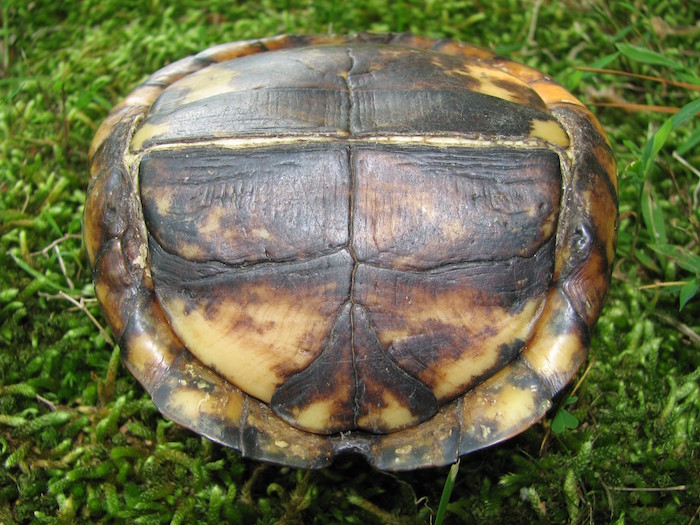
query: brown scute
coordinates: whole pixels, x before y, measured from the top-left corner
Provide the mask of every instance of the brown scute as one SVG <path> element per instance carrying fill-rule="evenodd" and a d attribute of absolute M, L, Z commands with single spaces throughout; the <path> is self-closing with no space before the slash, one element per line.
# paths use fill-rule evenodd
<path fill-rule="evenodd" d="M 586 214 L 585 219 L 595 225 L 595 235 L 606 248 L 605 252 L 611 262 L 614 255 L 618 211 L 617 180 L 617 167 L 612 151 L 599 127 L 588 118 L 588 112 L 576 111 L 570 107 L 558 107 L 553 110 L 572 138 L 574 144 L 572 148 L 574 159 L 571 179 L 565 182 L 577 202 L 571 205 L 573 214 Z"/>
<path fill-rule="evenodd" d="M 437 90 L 462 92 L 478 90 L 479 84 L 478 79 L 470 76 L 465 68 L 465 63 L 459 58 L 423 50 L 410 50 L 397 46 L 385 46 L 378 50 L 375 46 L 347 45 L 345 53 L 350 61 L 347 84 L 352 92 L 397 90 L 402 91 L 428 91 Z M 438 78 L 428 76 L 424 73 L 434 69 Z"/>
<path fill-rule="evenodd" d="M 577 166 L 577 177 L 575 183 L 575 206 L 582 210 L 586 210 L 586 218 L 592 225 L 598 243 L 603 247 L 603 251 L 608 261 L 612 262 L 615 252 L 618 206 L 616 183 L 616 179 L 611 180 L 610 173 L 615 171 L 615 164 L 605 155 L 604 150 L 609 150 L 608 145 L 600 145 L 598 149 L 601 153 L 599 156 L 592 153 L 582 152 Z M 601 164 L 600 160 L 608 160 L 609 164 Z"/>
<path fill-rule="evenodd" d="M 352 337 L 351 303 L 345 303 L 337 317 L 323 351 L 315 361 L 306 369 L 291 377 L 275 391 L 271 401 L 271 406 L 275 413 L 294 426 L 316 433 L 332 434 L 355 427 L 356 404 L 356 383 Z"/>
<path fill-rule="evenodd" d="M 593 326 L 601 310 L 607 294 L 607 284 L 610 278 L 609 267 L 606 263 L 605 257 L 599 248 L 593 245 L 586 260 L 569 275 L 564 282 L 563 286 L 575 309 L 589 327 Z"/>
<path fill-rule="evenodd" d="M 100 252 L 100 256 L 94 264 L 94 285 L 96 298 L 103 307 L 103 312 L 117 339 L 121 336 L 131 310 L 131 304 L 139 292 L 139 280 L 128 266 L 128 262 L 124 256 L 123 245 L 120 239 L 114 238 L 104 244 Z"/>
<path fill-rule="evenodd" d="M 400 269 L 425 269 L 456 262 L 487 260 L 495 261 L 515 257 L 530 257 L 551 238 L 556 230 L 559 207 L 561 179 L 558 156 L 547 150 L 525 151 L 510 149 L 477 149 L 381 148 L 362 146 L 353 149 L 352 164 L 355 175 L 353 226 L 353 246 L 359 260 Z"/>
<path fill-rule="evenodd" d="M 616 177 L 610 177 L 611 167 L 616 165 L 601 163 L 606 161 L 610 162 L 610 158 L 606 158 L 605 152 L 599 156 L 593 151 L 580 151 L 576 164 L 575 187 L 580 199 L 580 192 L 597 192 L 596 196 L 585 201 L 588 206 L 595 205 L 603 209 L 591 211 L 591 215 L 596 216 L 600 215 L 604 218 L 616 215 L 616 211 L 618 207 Z M 607 145 L 600 145 L 599 150 L 608 149 Z"/>
<path fill-rule="evenodd" d="M 259 399 L 269 402 L 275 390 L 290 376 L 309 366 L 320 354 L 340 305 L 346 301 L 349 295 L 352 260 L 345 251 L 307 261 L 278 264 L 262 264 L 243 269 L 227 267 L 219 262 L 199 263 L 183 260 L 162 250 L 155 243 L 151 243 L 151 259 L 157 296 L 174 331 L 192 353 L 202 362 L 215 370 L 228 381 Z"/>
<path fill-rule="evenodd" d="M 291 260 L 329 252 L 348 243 L 349 168 L 347 151 L 343 147 L 334 149 L 266 149 L 242 152 L 204 148 L 190 148 L 180 151 L 156 151 L 145 156 L 140 167 L 141 190 L 144 213 L 151 234 L 165 250 L 193 261 L 216 260 L 230 264 L 249 264 L 261 262 Z"/>
<path fill-rule="evenodd" d="M 208 139 L 225 137 L 275 134 L 275 130 L 283 129 L 290 134 L 309 132 L 325 134 L 348 129 L 349 102 L 345 81 L 341 73 L 348 70 L 351 64 L 346 53 L 338 53 L 333 57 L 321 55 L 313 48 L 304 52 L 283 50 L 272 53 L 260 53 L 213 65 L 174 83 L 153 105 L 143 125 L 144 129 L 150 126 L 162 131 L 139 140 L 144 147 L 165 143 Z"/>
<path fill-rule="evenodd" d="M 533 258 L 466 264 L 420 273 L 395 271 L 359 264 L 355 273 L 354 300 L 365 308 L 374 333 L 392 358 L 429 388 L 441 402 L 461 394 L 473 386 L 489 371 L 513 357 L 513 352 L 502 352 L 503 347 L 512 349 L 518 340 L 527 340 L 550 283 L 554 243 L 553 239 Z"/>
<path fill-rule="evenodd" d="M 278 51 L 273 53 L 259 53 L 204 68 L 174 83 L 159 97 L 134 137 L 132 148 L 137 151 L 154 145 L 208 140 L 223 138 L 278 135 L 282 129 L 285 135 L 309 134 L 340 136 L 369 136 L 381 133 L 416 135 L 453 133 L 470 136 L 527 139 L 533 120 L 555 122 L 542 103 L 532 104 L 539 97 L 522 82 L 500 71 L 485 69 L 462 57 L 403 47 L 350 44 Z M 490 82 L 493 75 L 499 79 L 496 83 Z"/>
<path fill-rule="evenodd" d="M 126 177 L 120 174 L 116 176 L 101 176 L 94 179 L 86 200 L 85 225 L 83 233 L 89 260 L 94 265 L 100 252 L 107 242 L 124 234 L 127 227 L 128 211 L 125 207 L 125 203 L 129 201 L 123 187 L 123 181 Z"/>
<path fill-rule="evenodd" d="M 352 309 L 353 323 L 353 340 L 354 362 L 357 373 L 357 409 L 356 427 L 374 433 L 386 433 L 412 426 L 429 418 L 437 412 L 439 406 L 433 393 L 424 385 L 401 369 L 389 358 L 385 355 L 363 308 L 355 304 Z"/>
<path fill-rule="evenodd" d="M 562 210 L 555 277 L 562 285 L 576 311 L 588 326 L 592 327 L 599 315 L 605 299 L 609 285 L 615 248 L 618 215 L 616 166 L 609 145 L 597 126 L 588 118 L 586 112 L 574 110 L 570 107 L 556 107 L 554 111 L 573 139 L 574 164 L 565 183 L 564 199 L 567 204 Z"/>
<path fill-rule="evenodd" d="M 424 300 L 431 298 L 438 301 L 453 292 L 463 305 L 465 314 L 473 308 L 500 308 L 513 313 L 520 311 L 527 300 L 540 294 L 549 287 L 554 263 L 554 239 L 550 239 L 532 257 L 526 258 L 517 256 L 506 260 L 493 260 L 457 263 L 421 272 L 405 271 L 362 263 L 358 264 L 355 274 L 353 297 L 356 302 L 370 309 L 373 314 L 385 315 L 388 321 L 398 310 L 414 308 L 418 311 L 425 306 Z"/>
<path fill-rule="evenodd" d="M 312 99 L 319 94 L 333 92 L 346 92 L 346 80 L 338 73 L 348 70 L 352 65 L 347 53 L 342 52 L 331 55 L 309 48 L 303 52 L 295 51 L 282 51 L 252 55 L 235 60 L 213 65 L 180 80 L 168 88 L 151 107 L 150 114 L 167 114 L 193 102 L 219 95 L 239 94 L 250 97 L 256 92 L 265 93 L 270 100 L 281 97 L 275 102 L 281 106 L 285 105 L 285 93 L 299 94 L 303 91 L 312 90 L 309 94 Z M 213 99 L 209 104 L 217 102 Z"/>
<path fill-rule="evenodd" d="M 92 152 L 91 180 L 85 205 L 84 235 L 89 261 L 94 265 L 102 246 L 113 238 L 123 236 L 133 221 L 142 222 L 142 218 L 138 213 L 138 207 L 134 205 L 134 190 L 127 169 L 121 157 L 129 135 L 130 121 L 115 123 L 111 129 L 112 133 L 100 141 L 96 150 Z"/>
<path fill-rule="evenodd" d="M 462 393 L 470 390 L 511 361 L 524 348 L 525 342 L 517 337 L 510 342 L 498 344 L 489 340 L 498 335 L 497 326 L 485 328 L 473 334 L 469 333 L 458 338 L 456 333 L 450 340 L 451 330 L 444 326 L 436 326 L 437 335 L 430 333 L 407 337 L 396 341 L 387 352 L 400 367 L 429 386 L 436 388 L 445 380 L 442 370 L 446 367 L 454 367 L 455 363 L 471 355 L 472 361 L 469 372 L 461 383 L 447 395 L 441 396 L 440 401 L 443 402 Z M 484 356 L 489 357 L 484 363 L 480 362 Z"/>
<path fill-rule="evenodd" d="M 352 98 L 351 133 L 360 136 L 382 133 L 430 134 L 447 132 L 517 138 L 526 136 L 532 119 L 552 120 L 541 101 L 535 106 L 525 104 L 538 96 L 515 78 L 504 76 L 500 87 L 494 86 L 480 67 L 459 57 L 424 51 L 407 51 L 401 48 L 388 47 L 380 50 L 358 46 L 350 49 L 349 53 L 353 60 L 353 66 L 348 75 L 348 84 Z"/>
<path fill-rule="evenodd" d="M 150 105 L 152 99 L 145 105 L 139 104 L 135 106 L 123 105 L 121 104 L 115 107 L 98 129 L 88 151 L 88 156 L 90 163 L 90 176 L 92 180 L 104 170 L 109 172 L 113 168 L 123 164 L 123 154 L 128 146 L 132 130 L 136 122 L 140 120 Z M 124 100 L 126 101 L 132 98 L 133 93 Z"/>

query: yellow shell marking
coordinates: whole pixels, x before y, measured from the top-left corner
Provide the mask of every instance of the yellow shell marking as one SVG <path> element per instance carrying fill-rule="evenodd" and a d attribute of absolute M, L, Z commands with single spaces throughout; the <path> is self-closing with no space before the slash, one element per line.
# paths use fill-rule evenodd
<path fill-rule="evenodd" d="M 333 419 L 335 399 L 329 399 L 316 401 L 306 406 L 294 414 L 296 422 L 301 428 L 316 429 L 322 431 L 326 423 Z"/>
<path fill-rule="evenodd" d="M 382 399 L 384 406 L 375 408 L 371 406 L 368 414 L 357 419 L 358 426 L 365 428 L 383 427 L 396 429 L 404 427 L 412 423 L 416 419 L 410 411 L 397 399 L 389 392 L 383 392 Z"/>
<path fill-rule="evenodd" d="M 551 144 L 564 148 L 569 147 L 569 138 L 567 133 L 556 121 L 544 120 L 538 120 L 536 119 L 532 121 L 532 127 L 530 133 L 530 137 L 543 140 Z"/>
<path fill-rule="evenodd" d="M 525 95 L 532 92 L 531 88 L 526 83 L 515 77 L 505 72 L 492 68 L 488 68 L 475 65 L 468 65 L 462 70 L 456 70 L 455 72 L 468 76 L 479 81 L 479 86 L 475 89 L 484 94 L 488 95 L 522 105 L 529 105 L 529 101 Z"/>
<path fill-rule="evenodd" d="M 165 306 L 170 315 L 173 328 L 193 354 L 230 382 L 255 397 L 269 403 L 275 390 L 284 380 L 278 369 L 283 366 L 292 370 L 304 369 L 318 354 L 328 329 L 329 320 L 324 317 L 318 306 L 311 301 L 297 302 L 292 296 L 285 297 L 272 287 L 258 286 L 249 294 L 267 299 L 246 303 L 237 302 L 238 298 L 224 299 L 211 314 L 198 307 L 187 312 L 185 302 L 180 299 L 165 300 Z"/>
<path fill-rule="evenodd" d="M 183 90 L 183 95 L 178 99 L 176 107 L 181 107 L 194 102 L 212 97 L 237 91 L 234 80 L 240 73 L 237 71 L 215 65 L 193 75 L 187 76 L 172 85 L 170 89 L 174 89 Z"/>
<path fill-rule="evenodd" d="M 463 389 L 463 385 L 471 381 L 475 377 L 496 364 L 500 356 L 498 350 L 501 345 L 511 343 L 517 339 L 526 339 L 530 332 L 542 299 L 536 299 L 528 302 L 521 312 L 514 317 L 506 313 L 496 314 L 489 318 L 485 316 L 483 320 L 477 319 L 470 319 L 468 326 L 494 326 L 496 334 L 476 344 L 481 347 L 479 352 L 466 352 L 458 359 L 450 363 L 446 363 L 441 367 L 440 374 L 443 380 L 435 390 L 435 394 L 438 399 L 451 397 L 460 393 Z"/>
<path fill-rule="evenodd" d="M 133 152 L 141 151 L 145 142 L 150 139 L 158 136 L 164 133 L 168 130 L 168 123 L 159 124 L 144 123 L 135 133 L 130 144 L 130 150 Z"/>

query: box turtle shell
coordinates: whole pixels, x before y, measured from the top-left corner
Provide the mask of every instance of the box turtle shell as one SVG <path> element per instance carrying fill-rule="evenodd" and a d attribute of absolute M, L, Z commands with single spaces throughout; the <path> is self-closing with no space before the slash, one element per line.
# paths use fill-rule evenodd
<path fill-rule="evenodd" d="M 339 452 L 357 452 L 379 469 L 396 470 L 448 464 L 465 454 L 516 435 L 541 418 L 587 356 L 591 331 L 607 295 L 616 238 L 617 189 L 615 161 L 599 123 L 575 97 L 542 73 L 471 45 L 401 34 L 349 36 L 285 36 L 225 44 L 174 63 L 153 74 L 116 106 L 98 131 L 91 147 L 91 182 L 85 208 L 85 240 L 98 300 L 121 348 L 124 362 L 167 417 L 250 457 L 308 469 L 327 466 Z"/>

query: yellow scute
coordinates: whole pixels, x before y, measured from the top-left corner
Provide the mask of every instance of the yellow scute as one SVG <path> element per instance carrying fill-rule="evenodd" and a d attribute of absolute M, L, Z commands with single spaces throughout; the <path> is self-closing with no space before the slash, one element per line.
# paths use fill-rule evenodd
<path fill-rule="evenodd" d="M 436 397 L 445 398 L 453 396 L 461 392 L 464 385 L 472 381 L 476 377 L 496 364 L 501 355 L 498 350 L 501 345 L 511 343 L 518 339 L 527 339 L 536 318 L 536 314 L 541 304 L 541 299 L 536 299 L 528 302 L 518 315 L 512 316 L 506 313 L 495 315 L 485 321 L 496 328 L 496 333 L 481 342 L 481 352 L 465 352 L 459 359 L 444 367 L 442 374 L 443 381 L 435 390 Z"/>
<path fill-rule="evenodd" d="M 172 392 L 169 401 L 170 405 L 177 408 L 179 415 L 183 418 L 190 421 L 197 421 L 200 415 L 200 405 L 209 403 L 209 393 L 195 389 L 183 388 Z"/>
<path fill-rule="evenodd" d="M 557 122 L 549 120 L 542 120 L 534 119 L 532 123 L 530 134 L 531 137 L 541 139 L 560 147 L 565 148 L 569 146 L 569 138 L 565 130 Z"/>
<path fill-rule="evenodd" d="M 378 427 L 397 429 L 408 426 L 414 422 L 416 418 L 407 407 L 389 392 L 385 392 L 381 395 L 384 406 L 376 408 L 370 407 L 368 413 L 357 420 L 358 427 L 370 429 Z"/>
<path fill-rule="evenodd" d="M 478 88 L 479 92 L 505 100 L 519 104 L 528 105 L 527 95 L 532 91 L 530 87 L 519 79 L 505 72 L 490 68 L 486 68 L 472 65 L 468 67 L 468 72 L 479 80 L 480 84 Z"/>
<path fill-rule="evenodd" d="M 130 146 L 130 151 L 135 152 L 142 150 L 144 144 L 147 140 L 160 136 L 168 130 L 168 124 L 158 124 L 144 123 L 136 132 L 133 137 Z"/>
<path fill-rule="evenodd" d="M 306 406 L 295 415 L 296 422 L 299 427 L 313 431 L 322 432 L 328 427 L 328 423 L 332 418 L 334 411 L 333 409 L 335 398 L 316 401 Z"/>
<path fill-rule="evenodd" d="M 131 367 L 135 369 L 142 374 L 148 372 L 152 373 L 156 369 L 171 364 L 166 361 L 169 356 L 164 352 L 165 348 L 159 348 L 157 341 L 149 334 L 142 334 L 132 338 L 129 343 L 129 356 L 128 361 Z"/>
<path fill-rule="evenodd" d="M 516 428 L 525 415 L 527 416 L 535 412 L 535 391 L 523 389 L 510 385 L 506 385 L 498 394 L 493 402 L 484 406 L 483 414 L 485 420 L 497 421 L 499 428 L 505 429 L 512 428 Z"/>
<path fill-rule="evenodd" d="M 321 312 L 318 304 L 308 301 L 301 303 L 292 296 L 275 293 L 274 289 L 258 286 L 250 294 L 260 299 L 247 303 L 225 298 L 218 300 L 218 304 L 187 310 L 185 301 L 179 298 L 164 298 L 163 305 L 169 316 L 173 329 L 190 351 L 204 364 L 245 392 L 265 402 L 270 402 L 275 389 L 282 383 L 286 374 L 305 368 L 320 352 L 330 322 Z"/>

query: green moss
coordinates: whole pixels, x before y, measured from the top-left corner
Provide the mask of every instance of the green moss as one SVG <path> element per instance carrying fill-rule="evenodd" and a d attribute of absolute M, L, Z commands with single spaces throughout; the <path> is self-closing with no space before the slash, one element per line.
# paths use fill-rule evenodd
<path fill-rule="evenodd" d="M 430 36 L 469 40 L 547 71 L 588 104 L 618 102 L 679 108 L 697 98 L 697 91 L 649 80 L 576 69 L 592 65 L 697 85 L 700 46 L 693 3 L 680 1 L 559 3 L 500 0 L 486 4 L 467 1 L 289 0 L 233 3 L 229 1 L 126 2 L 114 0 L 63 2 L 8 0 L 3 7 L 0 94 L 0 396 L 0 522 L 269 523 L 424 523 L 434 519 L 449 469 L 444 468 L 394 475 L 374 472 L 359 458 L 342 457 L 328 470 L 308 473 L 274 466 L 262 466 L 162 419 L 139 385 L 119 364 L 111 344 L 67 295 L 99 319 L 81 238 L 81 217 L 87 182 L 87 152 L 92 136 L 110 108 L 149 73 L 173 61 L 217 43 L 285 32 L 311 33 L 406 30 Z M 590 370 L 572 397 L 563 394 L 561 409 L 579 421 L 550 432 L 557 408 L 546 420 L 509 442 L 462 459 L 444 522 L 542 523 L 689 523 L 696 514 L 699 490 L 700 302 L 688 284 L 700 278 L 700 270 L 691 263 L 700 253 L 699 160 L 697 118 L 666 130 L 668 114 L 601 106 L 596 111 L 608 133 L 620 167 L 620 219 L 618 257 L 610 297 L 593 337 Z M 679 312 L 682 287 L 686 304 Z"/>

